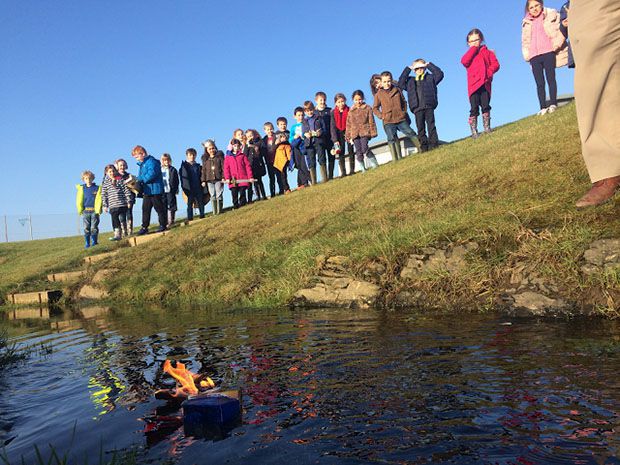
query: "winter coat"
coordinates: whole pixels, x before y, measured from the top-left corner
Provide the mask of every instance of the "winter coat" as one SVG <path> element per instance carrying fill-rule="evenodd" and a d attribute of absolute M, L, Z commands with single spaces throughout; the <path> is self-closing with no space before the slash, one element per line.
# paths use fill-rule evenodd
<path fill-rule="evenodd" d="M 251 166 L 247 157 L 242 151 L 234 154 L 228 150 L 224 160 L 224 178 L 228 180 L 247 179 L 252 179 L 253 177 Z M 236 187 L 248 187 L 251 183 L 245 182 L 235 184 L 229 184 L 229 188 Z"/>
<path fill-rule="evenodd" d="M 346 139 L 349 140 L 361 137 L 373 138 L 377 136 L 377 129 L 371 107 L 365 103 L 359 107 L 355 106 L 350 108 L 347 118 L 346 127 Z"/>
<path fill-rule="evenodd" d="M 75 186 L 77 190 L 76 201 L 77 213 L 81 216 L 84 211 L 84 184 L 79 184 Z M 102 187 L 97 185 L 93 182 L 92 186 L 98 187 L 97 192 L 95 197 L 94 208 L 94 212 L 97 214 L 101 214 L 102 208 Z"/>
<path fill-rule="evenodd" d="M 144 195 L 150 196 L 161 195 L 164 190 L 160 162 L 150 155 L 147 155 L 142 162 L 138 162 L 139 172 L 137 179 L 142 185 L 142 191 Z"/>
<path fill-rule="evenodd" d="M 392 86 L 390 90 L 380 89 L 378 90 L 374 97 L 373 111 L 376 116 L 383 121 L 384 124 L 396 124 L 407 120 L 407 108 L 405 100 L 401 90 L 396 86 Z"/>
<path fill-rule="evenodd" d="M 305 133 L 313 131 L 320 131 L 319 139 L 324 140 L 328 135 L 327 128 L 325 124 L 324 118 L 315 112 L 312 117 L 305 117 L 302 122 L 302 133 L 304 139 L 305 137 Z"/>
<path fill-rule="evenodd" d="M 269 140 L 268 136 L 264 136 L 261 142 L 260 147 L 261 153 L 266 164 L 273 166 L 275 157 L 276 148 L 275 139 L 275 134 L 272 139 L 272 144 L 269 144 Z"/>
<path fill-rule="evenodd" d="M 470 96 L 484 85 L 490 96 L 491 94 L 491 87 L 493 75 L 501 68 L 494 52 L 488 49 L 486 45 L 482 45 L 479 47 L 471 46 L 462 58 L 461 63 L 467 68 L 468 96 Z"/>
<path fill-rule="evenodd" d="M 419 110 L 432 109 L 436 109 L 438 105 L 437 85 L 443 80 L 444 74 L 442 70 L 431 62 L 427 63 L 427 71 L 423 75 L 423 79 L 418 79 L 416 75 L 410 77 L 411 68 L 407 65 L 401 74 L 398 83 L 398 87 L 407 91 L 408 101 L 410 110 L 414 113 Z M 422 98 L 423 102 L 419 102 L 417 87 L 421 86 Z"/>
<path fill-rule="evenodd" d="M 259 178 L 265 175 L 266 173 L 265 163 L 261 154 L 259 143 L 260 143 L 260 139 L 258 139 L 246 145 L 243 151 L 247 156 L 251 166 L 252 172 L 255 178 Z"/>
<path fill-rule="evenodd" d="M 178 194 L 179 190 L 179 175 L 177 169 L 173 166 L 170 165 L 168 168 L 169 168 L 169 178 L 170 192 L 176 194 Z"/>
<path fill-rule="evenodd" d="M 209 182 L 221 182 L 224 178 L 224 154 L 219 150 L 213 158 L 206 154 L 202 156 L 202 160 L 201 181 L 206 183 Z"/>
<path fill-rule="evenodd" d="M 290 136 L 290 131 L 287 130 L 283 131 L 278 131 L 275 133 L 276 139 L 280 142 L 276 142 L 276 146 L 274 158 L 274 162 L 273 166 L 281 172 L 283 172 L 287 164 L 291 159 L 291 146 L 288 140 Z"/>
<path fill-rule="evenodd" d="M 331 139 L 334 144 L 339 141 L 338 135 L 344 131 L 338 129 L 336 122 L 336 112 L 345 114 L 343 115 L 345 123 L 345 131 L 346 129 L 346 118 L 348 117 L 348 113 L 350 109 L 346 104 L 342 113 L 336 108 L 332 109 L 331 113 L 330 124 L 330 133 Z"/>
<path fill-rule="evenodd" d="M 186 161 L 183 161 L 179 170 L 181 188 L 186 196 L 190 196 L 191 194 L 198 195 L 203 193 L 203 189 L 201 186 L 201 174 L 202 168 L 200 164 L 196 162 L 193 165 Z"/>
<path fill-rule="evenodd" d="M 315 109 L 314 114 L 320 117 L 323 121 L 323 126 L 325 127 L 325 131 L 322 135 L 323 140 L 325 145 L 327 149 L 331 149 L 331 117 L 332 111 L 331 107 L 327 106 L 322 110 Z"/>
<path fill-rule="evenodd" d="M 566 39 L 560 30 L 560 14 L 554 9 L 545 7 L 542 13 L 543 17 L 543 26 L 546 34 L 551 41 L 553 49 L 556 55 L 556 67 L 566 66 L 568 62 L 568 49 Z M 532 57 L 530 55 L 530 49 L 532 34 L 532 26 L 533 18 L 528 14 L 522 21 L 522 53 L 525 61 L 529 62 Z"/>
<path fill-rule="evenodd" d="M 102 186 L 102 206 L 107 209 L 126 207 L 130 204 L 130 197 L 129 190 L 120 176 L 113 180 L 106 176 L 103 181 Z"/>
<path fill-rule="evenodd" d="M 129 188 L 130 198 L 131 199 L 130 204 L 133 206 L 135 203 L 136 194 L 130 189 Z M 125 182 L 133 176 L 130 173 L 126 172 L 121 176 L 121 177 L 123 180 Z"/>
<path fill-rule="evenodd" d="M 568 18 L 568 14 L 570 7 L 570 1 L 568 1 L 560 8 L 560 30 L 566 39 L 568 39 L 568 27 L 563 26 L 562 22 Z M 569 40 L 568 45 L 568 68 L 575 68 L 575 63 L 571 44 Z"/>

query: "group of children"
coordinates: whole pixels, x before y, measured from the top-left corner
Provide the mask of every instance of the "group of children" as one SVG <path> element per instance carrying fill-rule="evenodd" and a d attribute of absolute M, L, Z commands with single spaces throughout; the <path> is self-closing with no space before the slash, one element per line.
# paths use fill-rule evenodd
<path fill-rule="evenodd" d="M 277 117 L 275 128 L 271 122 L 265 122 L 263 138 L 253 129 L 234 131 L 225 154 L 219 150 L 213 140 L 204 141 L 201 163 L 197 162 L 197 151 L 193 148 L 187 148 L 184 160 L 177 171 L 169 154 L 163 154 L 159 162 L 138 145 L 131 152 L 141 170 L 136 179 L 127 172 L 127 164 L 123 158 L 105 167 L 105 177 L 101 186 L 95 185 L 93 172 L 85 171 L 82 175 L 84 184 L 78 185 L 77 210 L 83 217 L 86 248 L 97 244 L 99 216 L 102 209 L 110 213 L 114 230 L 113 241 L 132 234 L 133 222 L 132 210 L 137 195 L 143 198 L 142 227 L 138 234 L 148 233 L 152 207 L 158 212 L 160 232 L 174 225 L 177 206 L 176 198 L 180 187 L 187 203 L 187 219 L 191 221 L 196 207 L 201 218 L 205 216 L 205 206 L 210 199 L 214 215 L 222 212 L 224 184 L 228 184 L 235 209 L 257 200 L 268 199 L 262 177 L 267 175 L 270 197 L 290 193 L 289 174 L 297 169 L 297 189 L 319 183 L 319 172 L 322 183 L 333 178 L 337 161 L 341 177 L 379 166 L 368 142 L 377 135 L 375 116 L 381 120 L 393 161 L 401 160 L 402 156 L 398 133 L 403 133 L 420 152 L 435 149 L 439 143 L 434 112 L 438 105 L 437 87 L 445 75 L 437 65 L 420 58 L 404 68 L 397 83 L 389 71 L 371 76 L 370 86 L 374 101 L 372 106 L 366 104 L 363 90 L 355 90 L 352 95 L 353 105 L 349 108 L 345 94 L 337 93 L 334 97 L 334 108 L 327 107 L 327 95 L 317 91 L 314 102 L 307 100 L 293 111 L 294 122 L 289 130 L 287 117 Z M 473 28 L 467 35 L 467 51 L 460 60 L 467 71 L 467 85 L 470 104 L 469 125 L 473 139 L 478 138 L 478 118 L 482 113 L 483 133 L 491 133 L 491 86 L 494 74 L 501 68 L 494 52 L 486 47 L 483 32 Z M 528 0 L 526 6 L 528 25 L 532 30 L 541 31 L 535 18 L 542 1 Z M 548 43 L 535 39 L 537 50 L 545 51 Z M 408 110 L 414 115 L 417 132 L 412 129 Z"/>

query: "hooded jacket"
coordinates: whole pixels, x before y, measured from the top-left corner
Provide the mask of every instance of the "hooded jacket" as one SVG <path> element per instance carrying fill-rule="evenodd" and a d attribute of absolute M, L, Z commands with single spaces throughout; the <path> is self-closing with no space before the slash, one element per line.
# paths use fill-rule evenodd
<path fill-rule="evenodd" d="M 346 139 L 349 140 L 359 137 L 366 137 L 370 139 L 377 136 L 377 129 L 371 107 L 365 103 L 359 107 L 355 106 L 350 108 L 347 116 L 346 127 Z"/>
<path fill-rule="evenodd" d="M 543 27 L 547 36 L 551 41 L 554 53 L 556 54 L 556 67 L 561 67 L 568 64 L 568 48 L 566 40 L 560 29 L 560 15 L 554 8 L 544 8 L 542 13 L 543 17 Z M 528 14 L 522 19 L 522 52 L 524 59 L 528 62 L 533 58 L 530 54 L 530 48 L 532 41 L 532 26 L 534 19 Z"/>
<path fill-rule="evenodd" d="M 247 157 L 242 151 L 235 154 L 228 150 L 224 162 L 224 178 L 228 180 L 252 179 L 253 177 L 251 166 Z M 229 188 L 238 187 L 247 187 L 251 184 L 247 182 L 243 182 L 235 185 L 229 183 Z"/>
<path fill-rule="evenodd" d="M 81 216 L 84 211 L 84 184 L 79 184 L 75 186 L 77 190 L 76 201 L 77 213 Z M 94 208 L 94 212 L 97 214 L 101 214 L 102 210 L 102 188 L 94 183 L 91 185 L 97 187 L 97 192 L 95 197 Z"/>
<path fill-rule="evenodd" d="M 397 124 L 408 119 L 406 102 L 401 90 L 394 84 L 389 90 L 381 89 L 378 90 L 374 97 L 373 110 L 374 114 L 386 124 Z"/>
<path fill-rule="evenodd" d="M 494 74 L 501 68 L 494 52 L 488 49 L 486 45 L 482 45 L 478 47 L 473 46 L 462 56 L 461 63 L 467 68 L 468 96 L 470 96 L 484 85 L 490 96 L 491 94 L 491 86 Z"/>
<path fill-rule="evenodd" d="M 160 162 L 148 154 L 143 161 L 137 163 L 139 167 L 139 173 L 137 179 L 142 183 L 143 193 L 145 195 L 153 196 L 162 194 L 164 190 Z"/>
<path fill-rule="evenodd" d="M 411 68 L 407 65 L 401 74 L 398 83 L 399 88 L 407 90 L 409 109 L 413 112 L 426 109 L 436 109 L 438 105 L 437 85 L 443 80 L 444 74 L 442 70 L 431 62 L 429 62 L 425 71 L 422 79 L 418 79 L 416 75 L 410 77 Z M 421 87 L 423 102 L 419 101 L 417 87 Z"/>

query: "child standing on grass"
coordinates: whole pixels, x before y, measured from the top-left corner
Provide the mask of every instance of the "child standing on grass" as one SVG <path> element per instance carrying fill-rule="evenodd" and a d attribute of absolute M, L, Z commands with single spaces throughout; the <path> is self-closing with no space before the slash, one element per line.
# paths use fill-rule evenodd
<path fill-rule="evenodd" d="M 266 172 L 265 166 L 260 147 L 261 140 L 257 131 L 253 129 L 248 129 L 245 134 L 246 140 L 246 145 L 244 152 L 248 158 L 255 180 L 248 190 L 248 203 L 252 203 L 253 191 L 256 194 L 257 200 L 266 200 L 265 188 L 262 179 Z"/>
<path fill-rule="evenodd" d="M 122 238 L 122 231 L 127 231 L 126 224 L 126 215 L 127 209 L 130 203 L 130 197 L 129 190 L 116 169 L 114 165 L 110 164 L 105 167 L 105 172 L 106 176 L 102 184 L 102 202 L 104 211 L 110 213 L 112 221 L 114 235 L 109 240 L 118 241 Z"/>
<path fill-rule="evenodd" d="M 76 199 L 76 205 L 78 214 L 82 216 L 84 231 L 85 249 L 98 244 L 98 228 L 102 206 L 102 196 L 101 187 L 96 185 L 94 182 L 95 175 L 89 170 L 83 172 L 81 176 L 83 183 L 76 185 L 77 192 Z"/>
<path fill-rule="evenodd" d="M 274 166 L 276 149 L 276 143 L 275 130 L 273 124 L 270 122 L 266 122 L 263 127 L 264 129 L 265 135 L 262 140 L 261 145 L 261 152 L 264 159 L 269 180 L 270 195 L 272 199 L 276 195 L 275 187 L 277 181 L 280 196 L 283 194 L 284 190 L 279 172 Z"/>
<path fill-rule="evenodd" d="M 331 139 L 333 144 L 332 155 L 338 159 L 340 177 L 347 176 L 346 159 L 348 156 L 350 163 L 349 173 L 353 174 L 355 170 L 353 149 L 352 145 L 346 137 L 346 124 L 348 115 L 350 110 L 346 103 L 346 99 L 345 95 L 341 93 L 337 93 L 334 98 L 335 106 L 331 113 L 330 131 Z"/>
<path fill-rule="evenodd" d="M 377 136 L 377 128 L 375 123 L 372 109 L 364 102 L 364 93 L 360 90 L 356 90 L 352 95 L 354 104 L 348 113 L 346 124 L 346 139 L 352 141 L 355 147 L 356 164 L 361 171 L 365 171 L 364 159 L 366 158 L 373 168 L 378 166 L 377 160 L 369 150 L 368 143 L 370 139 Z"/>
<path fill-rule="evenodd" d="M 130 199 L 130 203 L 127 210 L 126 217 L 126 225 L 127 231 L 122 234 L 128 235 L 126 236 L 131 236 L 133 232 L 133 207 L 135 204 L 136 194 L 129 188 Z M 122 179 L 125 183 L 133 177 L 128 171 L 128 164 L 124 159 L 120 158 L 121 159 L 116 160 L 115 165 L 118 172 Z"/>
<path fill-rule="evenodd" d="M 332 109 L 328 106 L 326 104 L 327 97 L 325 92 L 320 91 L 315 94 L 315 114 L 323 120 L 323 125 L 325 129 L 323 136 L 322 150 L 324 151 L 324 157 L 326 158 L 327 170 L 327 176 L 323 179 L 328 180 L 334 179 L 333 178 L 335 163 L 335 157 L 331 152 L 333 145 L 331 139 L 331 117 Z"/>
<path fill-rule="evenodd" d="M 276 146 L 274 158 L 274 167 L 278 170 L 284 192 L 285 195 L 291 192 L 288 181 L 287 171 L 292 168 L 291 154 L 292 152 L 291 146 L 289 142 L 290 132 L 287 128 L 288 123 L 286 117 L 279 117 L 277 120 L 278 131 L 275 132 Z"/>
<path fill-rule="evenodd" d="M 213 140 L 208 140 L 203 143 L 206 151 L 202 157 L 202 171 L 201 178 L 203 187 L 207 187 L 211 198 L 213 214 L 220 214 L 223 209 L 223 203 L 224 167 L 224 154 L 218 150 Z"/>
<path fill-rule="evenodd" d="M 310 180 L 313 185 L 318 182 L 316 171 L 316 164 L 319 163 L 323 183 L 328 181 L 326 162 L 327 163 L 324 147 L 324 139 L 326 135 L 326 128 L 323 119 L 319 115 L 315 113 L 315 105 L 310 101 L 304 102 L 303 111 L 305 115 L 302 122 L 302 129 L 304 146 L 308 165 Z"/>
<path fill-rule="evenodd" d="M 304 112 L 301 107 L 296 107 L 294 110 L 294 116 L 296 123 L 292 125 L 289 140 L 292 152 L 292 161 L 297 169 L 298 174 L 297 179 L 298 189 L 304 188 L 308 186 L 310 179 L 314 185 L 316 182 L 316 169 L 313 176 L 312 168 L 309 169 L 306 157 L 307 153 L 305 143 L 303 136 L 303 128 Z"/>
<path fill-rule="evenodd" d="M 224 162 L 224 177 L 225 181 L 228 185 L 232 195 L 233 206 L 234 210 L 247 204 L 246 196 L 246 192 L 250 184 L 247 180 L 253 179 L 253 175 L 249 161 L 247 157 L 243 152 L 241 148 L 242 144 L 238 139 L 231 139 L 232 150 L 227 152 Z"/>
<path fill-rule="evenodd" d="M 162 177 L 164 185 L 164 192 L 163 196 L 165 205 L 167 210 L 168 228 L 173 226 L 175 219 L 175 213 L 177 210 L 177 195 L 179 191 L 179 177 L 177 169 L 172 164 L 171 156 L 165 152 L 161 157 L 160 162 L 161 160 Z"/>
<path fill-rule="evenodd" d="M 414 114 L 418 135 L 423 151 L 431 150 L 438 147 L 439 141 L 438 135 L 435 123 L 435 116 L 434 112 L 438 105 L 437 85 L 444 79 L 444 74 L 442 70 L 431 62 L 427 62 L 423 59 L 419 58 L 414 61 L 411 66 L 406 66 L 401 75 L 398 84 L 400 88 L 407 91 L 409 106 L 410 111 Z M 411 71 L 414 71 L 414 76 L 410 76 Z"/>
<path fill-rule="evenodd" d="M 494 74 L 499 70 L 500 66 L 495 54 L 493 51 L 489 50 L 484 42 L 484 34 L 478 29 L 472 29 L 467 35 L 467 42 L 469 49 L 461 59 L 461 63 L 466 67 L 467 71 L 468 93 L 471 107 L 468 121 L 472 136 L 475 140 L 478 136 L 478 132 L 477 127 L 480 110 L 482 110 L 484 133 L 491 133 L 491 119 L 490 114 L 491 86 Z"/>
<path fill-rule="evenodd" d="M 181 188 L 187 199 L 187 221 L 193 220 L 194 206 L 197 206 L 200 218 L 204 218 L 204 204 L 203 191 L 201 183 L 201 165 L 196 162 L 197 151 L 193 148 L 186 149 L 186 160 L 182 162 L 179 172 Z"/>
<path fill-rule="evenodd" d="M 410 140 L 419 153 L 421 146 L 415 132 L 410 126 L 408 120 L 407 106 L 401 90 L 397 87 L 393 85 L 393 78 L 391 72 L 385 70 L 381 75 L 381 87 L 375 95 L 373 110 L 376 116 L 383 121 L 384 127 L 393 161 L 401 160 L 402 156 L 401 145 L 398 136 L 398 131 L 404 133 Z"/>

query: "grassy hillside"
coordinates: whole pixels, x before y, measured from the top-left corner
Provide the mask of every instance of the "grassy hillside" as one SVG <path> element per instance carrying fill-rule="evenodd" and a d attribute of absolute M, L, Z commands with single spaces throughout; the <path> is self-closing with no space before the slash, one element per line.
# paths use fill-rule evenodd
<path fill-rule="evenodd" d="M 579 273 L 580 257 L 594 239 L 620 236 L 619 201 L 596 209 L 578 212 L 572 205 L 590 184 L 581 157 L 574 107 L 570 105 L 549 116 L 528 118 L 503 127 L 475 141 L 468 139 L 362 174 L 321 185 L 212 218 L 190 228 L 180 228 L 165 238 L 125 252 L 108 264 L 121 269 L 107 283 L 115 299 L 126 300 L 202 301 L 227 305 L 260 306 L 285 304 L 315 271 L 316 255 L 349 255 L 360 271 L 370 261 L 385 263 L 389 269 L 381 281 L 387 297 L 414 285 L 432 292 L 439 303 L 460 302 L 491 305 L 515 262 L 525 263 L 539 275 L 560 284 L 563 295 L 578 302 L 587 293 L 604 294 L 606 307 L 616 307 L 620 288 L 619 273 L 602 275 L 585 282 Z M 415 284 L 401 282 L 397 277 L 406 256 L 422 246 L 474 240 L 482 246 L 472 258 L 470 270 L 457 276 L 430 275 Z M 17 271 L 5 281 L 4 288 L 42 274 L 37 263 L 21 261 L 21 254 L 34 255 L 26 243 L 23 250 L 7 254 L 7 245 L 0 246 L 0 273 L 10 266 Z M 67 265 L 82 253 L 65 238 L 40 251 L 41 267 Z"/>

